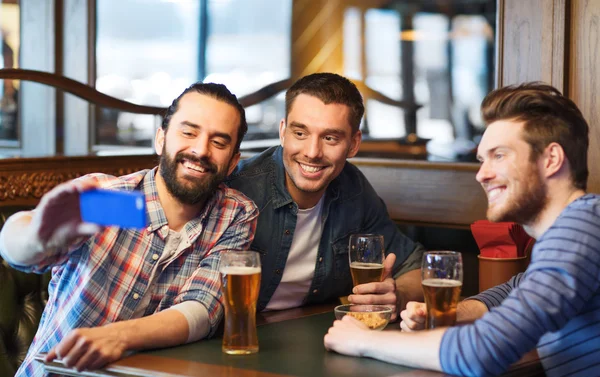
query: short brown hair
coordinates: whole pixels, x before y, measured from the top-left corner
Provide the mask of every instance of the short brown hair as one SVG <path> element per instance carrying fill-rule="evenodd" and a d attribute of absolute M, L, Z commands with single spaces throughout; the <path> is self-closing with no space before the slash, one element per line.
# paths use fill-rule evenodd
<path fill-rule="evenodd" d="M 305 94 L 316 97 L 325 104 L 342 104 L 350 107 L 349 121 L 353 133 L 358 132 L 364 112 L 364 108 L 363 99 L 358 89 L 351 81 L 344 77 L 333 73 L 316 73 L 302 77 L 291 86 L 286 93 L 286 119 L 287 119 L 294 101 L 298 95 Z"/>
<path fill-rule="evenodd" d="M 524 122 L 524 140 L 532 147 L 531 159 L 535 161 L 550 143 L 557 142 L 563 149 L 571 167 L 571 175 L 574 186 L 579 189 L 586 190 L 588 174 L 587 155 L 589 143 L 589 127 L 581 112 L 572 100 L 562 95 L 555 87 L 538 82 L 531 82 L 518 85 L 507 86 L 493 91 L 486 96 L 481 105 L 482 116 L 486 125 L 499 120 L 512 120 Z"/>
<path fill-rule="evenodd" d="M 235 95 L 231 93 L 225 85 L 216 83 L 210 83 L 196 82 L 184 90 L 178 97 L 174 99 L 172 103 L 167 109 L 161 125 L 162 129 L 166 132 L 173 115 L 178 109 L 180 99 L 186 94 L 190 92 L 194 92 L 211 97 L 212 98 L 230 105 L 236 109 L 240 119 L 238 129 L 238 133 L 234 153 L 239 152 L 240 144 L 248 129 L 248 127 L 245 115 L 245 110 Z"/>

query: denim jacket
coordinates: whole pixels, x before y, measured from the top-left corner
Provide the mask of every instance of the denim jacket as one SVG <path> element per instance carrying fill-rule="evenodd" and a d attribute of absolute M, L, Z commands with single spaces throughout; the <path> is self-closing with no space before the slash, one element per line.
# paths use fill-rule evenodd
<path fill-rule="evenodd" d="M 350 235 L 354 233 L 374 233 L 383 235 L 387 254 L 392 251 L 397 257 L 393 270 L 395 277 L 403 273 L 420 267 L 423 248 L 401 233 L 396 225 L 389 217 L 385 205 L 359 169 L 347 161 L 339 176 L 332 181 L 326 190 L 322 213 L 324 225 L 317 256 L 313 281 L 303 304 L 327 302 L 335 298 L 351 293 L 352 281 L 349 267 L 348 244 Z M 242 192 L 255 202 L 260 212 L 254 240 L 250 248 L 260 253 L 262 266 L 261 288 L 258 303 L 258 311 L 265 308 L 281 280 L 294 235 L 298 209 L 285 186 L 285 171 L 283 163 L 281 147 L 272 147 L 258 155 L 240 162 L 233 173 L 225 180 L 227 185 Z"/>

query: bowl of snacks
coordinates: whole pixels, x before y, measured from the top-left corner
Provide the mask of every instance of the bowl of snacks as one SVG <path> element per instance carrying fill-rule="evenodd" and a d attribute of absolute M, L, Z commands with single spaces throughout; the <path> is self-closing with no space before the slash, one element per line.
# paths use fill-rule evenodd
<path fill-rule="evenodd" d="M 369 329 L 376 330 L 381 330 L 385 328 L 389 322 L 392 315 L 392 308 L 387 306 L 377 305 L 357 305 L 351 304 L 349 305 L 340 305 L 335 307 L 334 311 L 336 319 L 341 320 L 345 315 L 349 315 L 364 323 Z"/>

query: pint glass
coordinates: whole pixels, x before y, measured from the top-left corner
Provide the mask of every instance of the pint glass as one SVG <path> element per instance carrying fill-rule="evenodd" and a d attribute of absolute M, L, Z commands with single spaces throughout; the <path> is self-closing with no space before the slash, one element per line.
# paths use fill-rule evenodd
<path fill-rule="evenodd" d="M 256 308 L 260 286 L 261 271 L 259 254 L 251 251 L 230 251 L 224 253 L 221 260 L 220 271 L 223 290 L 223 298 L 225 310 L 225 319 L 222 349 L 224 353 L 237 355 L 255 353 L 259 350 L 256 327 Z"/>
<path fill-rule="evenodd" d="M 349 258 L 351 274 L 354 286 L 372 282 L 380 282 L 383 276 L 384 267 L 383 266 L 385 257 L 384 248 L 384 239 L 382 235 L 368 234 L 354 234 L 350 236 L 349 247 Z"/>
<path fill-rule="evenodd" d="M 462 256 L 459 252 L 445 251 L 436 251 L 432 252 L 426 252 L 423 257 L 422 266 L 422 284 L 425 302 L 427 307 L 426 324 L 426 329 L 432 329 L 438 327 L 455 325 L 456 319 L 456 310 L 460 296 L 462 286 L 463 274 Z"/>

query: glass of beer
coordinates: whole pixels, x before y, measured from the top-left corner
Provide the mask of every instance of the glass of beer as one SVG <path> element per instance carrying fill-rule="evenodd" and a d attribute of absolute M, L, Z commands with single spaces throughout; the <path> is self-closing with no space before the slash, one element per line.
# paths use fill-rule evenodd
<path fill-rule="evenodd" d="M 385 257 L 384 248 L 384 239 L 382 235 L 368 234 L 354 234 L 350 236 L 349 245 L 349 258 L 351 274 L 354 286 L 372 282 L 380 282 L 383 276 L 384 267 L 383 266 Z"/>
<path fill-rule="evenodd" d="M 456 321 L 456 310 L 459 300 L 462 286 L 463 276 L 463 268 L 462 257 L 459 252 L 447 251 L 433 251 L 424 253 L 422 264 L 422 284 L 427 311 L 426 320 L 426 329 L 431 329 L 444 326 L 453 326 Z"/>
<path fill-rule="evenodd" d="M 247 251 L 230 251 L 222 253 L 220 271 L 223 293 L 225 312 L 224 332 L 222 346 L 223 353 L 235 355 L 255 353 L 259 350 L 256 327 L 256 307 L 259 293 L 261 273 L 260 257 L 257 252 Z"/>

